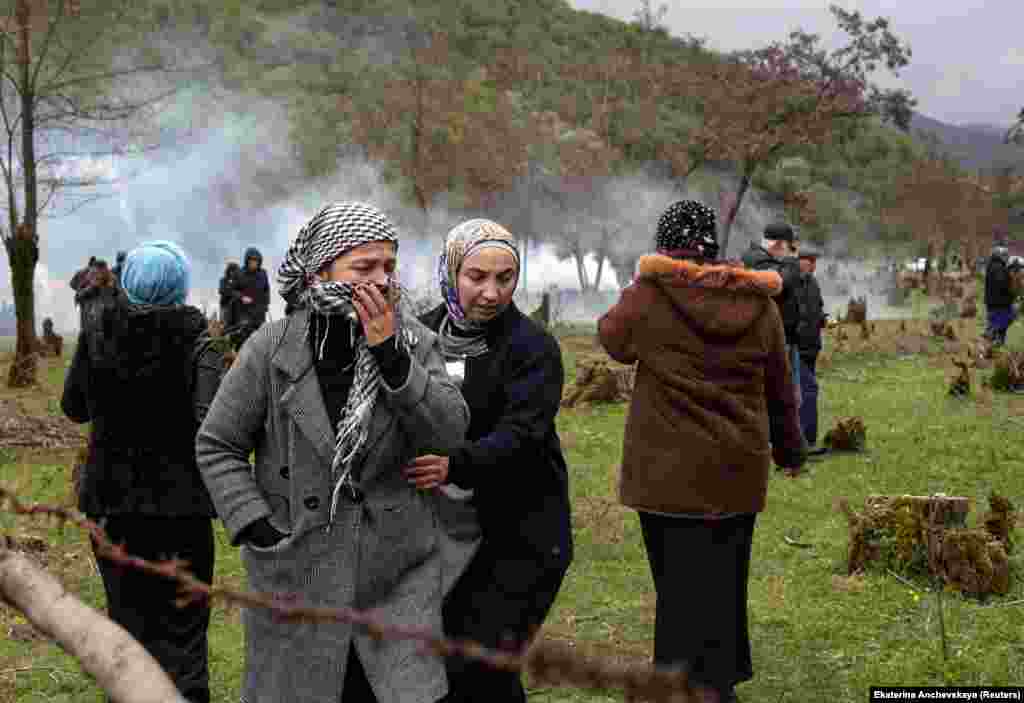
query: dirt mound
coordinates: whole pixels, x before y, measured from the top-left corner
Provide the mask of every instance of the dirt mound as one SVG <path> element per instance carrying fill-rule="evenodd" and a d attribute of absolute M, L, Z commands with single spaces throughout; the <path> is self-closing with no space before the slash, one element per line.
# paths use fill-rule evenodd
<path fill-rule="evenodd" d="M 825 365 L 850 354 L 934 355 L 956 353 L 977 343 L 979 331 L 975 321 L 968 319 L 951 319 L 943 322 L 952 332 L 956 341 L 949 341 L 946 336 L 938 337 L 934 335 L 931 326 L 932 319 L 875 319 L 864 325 L 858 324 L 832 323 L 828 325 L 823 335 L 824 346 L 820 362 Z M 870 333 L 865 336 L 865 326 Z"/>
<path fill-rule="evenodd" d="M 14 447 L 73 448 L 81 446 L 83 442 L 78 426 L 62 416 L 52 416 L 40 417 L 27 414 L 16 400 L 0 399 L 0 447 Z"/>

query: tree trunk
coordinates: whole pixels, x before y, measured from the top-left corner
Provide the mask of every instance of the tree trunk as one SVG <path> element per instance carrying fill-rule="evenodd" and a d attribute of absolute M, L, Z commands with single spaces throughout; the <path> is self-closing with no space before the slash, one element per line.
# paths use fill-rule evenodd
<path fill-rule="evenodd" d="M 585 255 L 578 246 L 573 249 L 573 257 L 575 261 L 582 292 L 585 293 L 590 289 L 587 272 L 585 267 L 584 258 Z"/>
<path fill-rule="evenodd" d="M 121 627 L 87 606 L 65 590 L 57 580 L 17 552 L 0 549 L 0 598 L 22 613 L 33 626 L 54 640 L 79 663 L 114 700 L 124 703 L 187 703 L 153 657 Z"/>
<path fill-rule="evenodd" d="M 29 228 L 25 225 L 20 225 L 14 235 L 5 240 L 11 270 L 12 286 L 14 295 L 17 333 L 15 355 L 10 368 L 7 385 L 12 388 L 28 387 L 36 383 L 37 351 L 37 340 L 35 332 L 34 288 L 33 287 L 35 266 L 38 260 L 38 246 L 37 239 L 29 233 Z"/>
<path fill-rule="evenodd" d="M 603 252 L 597 252 L 598 264 L 593 285 L 593 289 L 595 292 L 599 291 L 604 265 L 606 258 Z"/>
<path fill-rule="evenodd" d="M 21 63 L 21 116 L 22 155 L 25 178 L 24 188 L 25 200 L 22 224 L 15 229 L 7 241 L 7 247 L 11 268 L 17 320 L 17 337 L 15 354 L 8 377 L 8 387 L 26 387 L 34 384 L 36 380 L 37 344 L 35 330 L 33 283 L 35 267 L 38 259 L 37 210 L 37 174 L 34 145 L 34 104 L 35 98 L 30 74 L 31 64 L 27 59 Z M 28 42 L 28 27 L 22 25 L 23 41 Z"/>
<path fill-rule="evenodd" d="M 736 196 L 735 201 L 730 207 L 723 220 L 722 233 L 720 239 L 720 250 L 722 258 L 726 258 L 727 254 L 731 230 L 740 208 L 744 197 L 751 183 L 752 177 L 754 170 L 754 166 L 747 166 L 744 171 Z"/>

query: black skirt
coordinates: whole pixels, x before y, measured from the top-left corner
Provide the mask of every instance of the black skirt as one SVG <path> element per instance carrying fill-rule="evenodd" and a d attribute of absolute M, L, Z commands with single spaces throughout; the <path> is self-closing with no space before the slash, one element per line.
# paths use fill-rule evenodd
<path fill-rule="evenodd" d="M 656 602 L 654 660 L 655 666 L 685 669 L 693 682 L 726 690 L 753 677 L 747 613 L 748 583 L 752 539 L 756 515 L 750 514 L 714 520 L 673 517 L 640 512 L 640 522 L 657 595 Z"/>

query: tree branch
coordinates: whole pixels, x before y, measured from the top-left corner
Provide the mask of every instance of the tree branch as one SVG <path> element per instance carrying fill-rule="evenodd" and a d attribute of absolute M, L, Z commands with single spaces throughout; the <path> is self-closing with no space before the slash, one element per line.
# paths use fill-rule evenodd
<path fill-rule="evenodd" d="M 27 557 L 4 548 L 0 553 L 0 595 L 37 628 L 54 639 L 78 661 L 81 665 L 114 700 L 136 703 L 143 701 L 161 701 L 165 703 L 186 703 L 168 676 L 150 654 L 121 627 L 81 602 L 50 575 L 37 567 Z"/>
<path fill-rule="evenodd" d="M 74 60 L 90 54 L 93 49 L 104 39 L 109 29 L 120 24 L 126 13 L 130 3 L 124 2 L 121 6 L 121 12 L 111 21 L 103 24 L 103 30 L 96 33 L 92 39 L 93 40 L 77 51 L 70 47 L 66 49 L 67 55 L 63 63 L 52 76 L 55 82 L 70 66 Z M 44 94 L 49 92 L 52 88 L 52 84 L 43 87 L 39 92 Z"/>
<path fill-rule="evenodd" d="M 46 34 L 43 40 L 42 47 L 39 52 L 36 66 L 29 79 L 27 89 L 34 91 L 40 71 L 45 62 L 58 22 L 63 18 L 66 7 L 66 0 L 59 0 L 56 13 L 48 12 L 48 25 Z"/>

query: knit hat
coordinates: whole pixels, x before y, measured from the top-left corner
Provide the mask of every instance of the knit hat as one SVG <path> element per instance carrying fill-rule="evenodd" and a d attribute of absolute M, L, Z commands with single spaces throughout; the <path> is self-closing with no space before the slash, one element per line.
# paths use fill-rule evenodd
<path fill-rule="evenodd" d="M 763 238 L 771 240 L 780 240 L 789 242 L 793 242 L 796 238 L 793 228 L 789 224 L 783 223 L 773 223 L 766 226 L 764 231 Z"/>
<path fill-rule="evenodd" d="M 129 252 L 125 259 L 121 276 L 121 284 L 130 302 L 134 304 L 163 305 L 184 305 L 189 289 L 191 266 L 187 256 L 182 248 L 176 243 L 164 240 L 145 242 Z"/>
<path fill-rule="evenodd" d="M 676 258 L 689 257 L 716 258 L 719 248 L 716 235 L 716 224 L 714 211 L 697 201 L 686 200 L 673 203 L 660 217 L 657 226 L 655 241 L 657 252 Z"/>

